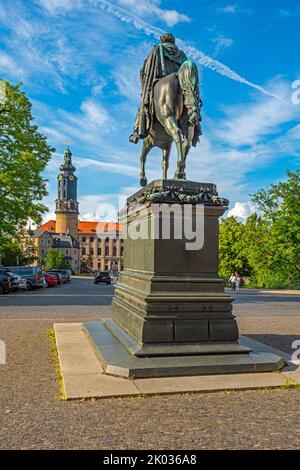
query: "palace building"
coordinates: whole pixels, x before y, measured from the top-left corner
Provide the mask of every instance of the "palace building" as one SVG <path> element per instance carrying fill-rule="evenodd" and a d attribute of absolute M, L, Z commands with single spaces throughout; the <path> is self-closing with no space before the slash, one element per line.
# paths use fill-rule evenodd
<path fill-rule="evenodd" d="M 64 154 L 64 162 L 60 167 L 60 172 L 57 178 L 58 184 L 58 190 L 56 202 L 56 220 L 49 220 L 35 230 L 29 232 L 30 237 L 34 242 L 36 246 L 36 254 L 38 258 L 38 263 L 44 264 L 48 248 L 55 248 L 64 253 L 66 265 L 70 267 L 74 273 L 79 273 L 83 266 L 96 270 L 117 272 L 121 270 L 121 258 L 123 254 L 123 242 L 122 238 L 123 226 L 114 222 L 79 221 L 79 204 L 77 200 L 77 177 L 75 174 L 76 169 L 72 163 L 72 154 L 68 146 Z"/>

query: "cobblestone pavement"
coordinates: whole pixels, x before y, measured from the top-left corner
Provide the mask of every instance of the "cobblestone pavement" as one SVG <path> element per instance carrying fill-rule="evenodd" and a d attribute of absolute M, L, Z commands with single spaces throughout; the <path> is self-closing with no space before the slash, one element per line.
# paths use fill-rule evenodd
<path fill-rule="evenodd" d="M 13 296 L 1 296 L 0 301 L 8 304 L 1 307 L 0 338 L 7 343 L 7 364 L 0 367 L 0 449 L 7 449 L 129 449 L 133 448 L 160 449 L 292 449 L 300 447 L 300 389 L 249 391 L 233 393 L 183 394 L 143 398 L 139 397 L 130 398 L 66 402 L 59 400 L 59 386 L 56 376 L 55 365 L 47 332 L 58 321 L 85 321 L 87 317 L 94 318 L 107 315 L 108 308 L 97 305 L 70 305 L 65 297 L 51 305 L 31 306 L 26 295 L 27 306 L 16 305 Z M 300 319 L 284 308 L 281 317 L 271 317 L 269 309 L 266 316 L 242 316 L 238 318 L 241 332 L 286 351 L 291 351 L 291 341 L 300 337 Z M 107 292 L 108 286 L 91 287 L 91 291 L 85 289 L 85 296 Z M 73 282 L 71 286 L 63 286 L 60 292 L 76 293 L 76 286 Z M 255 299 L 257 309 L 261 311 L 260 303 Z M 40 294 L 46 299 L 47 289 Z M 33 291 L 28 297 L 36 295 Z M 9 307 L 9 299 L 13 305 Z"/>

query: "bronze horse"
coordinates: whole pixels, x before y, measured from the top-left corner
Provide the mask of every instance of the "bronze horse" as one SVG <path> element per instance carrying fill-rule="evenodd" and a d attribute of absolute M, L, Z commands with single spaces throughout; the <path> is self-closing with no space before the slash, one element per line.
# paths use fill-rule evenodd
<path fill-rule="evenodd" d="M 154 107 L 155 113 L 149 133 L 143 140 L 143 145 L 140 160 L 141 164 L 140 183 L 143 187 L 147 184 L 147 180 L 145 172 L 145 165 L 147 156 L 151 149 L 157 147 L 161 149 L 163 153 L 162 165 L 163 179 L 167 179 L 167 175 L 169 164 L 169 159 L 172 142 L 175 141 L 177 152 L 177 168 L 174 177 L 176 179 L 186 179 L 185 166 L 186 158 L 192 145 L 196 146 L 196 144 L 201 134 L 200 118 L 200 111 L 202 103 L 199 94 L 199 82 L 197 66 L 191 60 L 186 60 L 180 67 L 177 73 L 172 73 L 158 80 L 154 85 L 153 94 Z"/>

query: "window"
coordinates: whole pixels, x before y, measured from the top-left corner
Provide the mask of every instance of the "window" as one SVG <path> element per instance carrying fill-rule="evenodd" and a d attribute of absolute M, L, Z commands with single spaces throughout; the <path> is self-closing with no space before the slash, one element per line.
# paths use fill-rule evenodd
<path fill-rule="evenodd" d="M 52 244 L 51 243 L 51 240 L 49 238 L 48 240 L 48 245 Z"/>
<path fill-rule="evenodd" d="M 69 249 L 66 249 L 66 255 L 69 255 Z"/>
<path fill-rule="evenodd" d="M 101 262 L 98 262 L 98 268 L 101 269 Z"/>
<path fill-rule="evenodd" d="M 105 249 L 105 256 L 109 256 L 109 247 L 106 246 Z"/>
<path fill-rule="evenodd" d="M 69 260 L 68 261 L 67 259 L 66 264 L 69 265 Z"/>
<path fill-rule="evenodd" d="M 78 250 L 76 249 L 74 249 L 74 255 L 77 256 L 78 252 Z"/>
<path fill-rule="evenodd" d="M 122 245 L 120 252 L 121 256 L 123 256 L 123 253 L 124 249 Z"/>
<path fill-rule="evenodd" d="M 77 265 L 77 260 L 75 260 L 75 265 Z"/>
<path fill-rule="evenodd" d="M 90 241 L 91 243 L 94 242 L 94 237 L 90 237 Z"/>
<path fill-rule="evenodd" d="M 109 237 L 106 237 L 105 242 L 108 243 L 109 241 Z"/>
<path fill-rule="evenodd" d="M 82 238 L 82 242 L 86 242 L 86 237 L 84 235 Z"/>
<path fill-rule="evenodd" d="M 101 256 L 101 249 L 99 246 L 97 250 L 97 255 L 100 256 Z"/>
<path fill-rule="evenodd" d="M 66 191 L 63 191 L 63 198 L 66 198 Z"/>
<path fill-rule="evenodd" d="M 44 249 L 41 250 L 42 254 L 43 256 L 45 252 L 45 250 Z"/>
<path fill-rule="evenodd" d="M 113 256 L 116 256 L 117 254 L 117 252 L 116 247 L 113 247 Z"/>
<path fill-rule="evenodd" d="M 93 248 L 90 248 L 90 255 L 93 256 L 94 255 L 94 251 Z"/>
<path fill-rule="evenodd" d="M 85 256 L 86 254 L 86 247 L 82 247 L 82 255 Z"/>

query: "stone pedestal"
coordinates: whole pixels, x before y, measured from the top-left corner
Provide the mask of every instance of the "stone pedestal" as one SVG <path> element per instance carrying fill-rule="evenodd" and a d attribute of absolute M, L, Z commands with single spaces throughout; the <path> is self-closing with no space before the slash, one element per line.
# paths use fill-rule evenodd
<path fill-rule="evenodd" d="M 218 277 L 218 237 L 219 217 L 225 213 L 227 201 L 217 198 L 215 203 L 209 198 L 216 193 L 216 185 L 188 182 L 184 182 L 184 189 L 181 181 L 156 180 L 128 200 L 127 212 L 123 214 L 127 219 L 127 235 L 124 252 L 124 270 L 117 285 L 112 305 L 112 321 L 107 322 L 107 326 L 130 352 L 137 356 L 148 356 L 227 353 L 246 351 L 238 345 L 238 328 L 232 312 L 231 297 L 224 293 L 224 281 Z M 194 227 L 198 227 L 198 238 L 204 237 L 203 247 L 199 248 L 184 236 L 184 229 L 194 223 Z M 138 233 L 147 234 L 147 238 L 133 239 Z M 192 204 L 192 197 L 200 194 L 199 201 Z M 115 323 L 124 329 L 124 334 L 120 335 Z M 202 210 L 196 211 L 198 205 L 202 205 Z M 175 231 L 181 238 L 175 239 Z M 170 237 L 163 239 L 163 235 L 167 236 L 170 231 Z M 165 229 L 164 235 L 162 223 Z"/>
<path fill-rule="evenodd" d="M 125 224 L 124 269 L 116 286 L 111 309 L 111 319 L 106 319 L 101 326 L 96 327 L 90 324 L 85 328 L 106 371 L 113 364 L 116 375 L 126 375 L 131 368 L 138 376 L 183 375 L 198 373 L 222 373 L 237 371 L 246 372 L 256 370 L 254 361 L 249 348 L 240 344 L 237 324 L 232 312 L 232 298 L 224 292 L 224 282 L 218 275 L 219 218 L 227 209 L 228 201 L 217 196 L 216 185 L 174 180 L 155 180 L 128 199 L 120 221 Z M 277 369 L 278 357 L 271 366 L 269 357 L 267 370 Z M 192 241 L 188 229 L 196 231 L 196 239 Z M 259 362 L 264 362 L 260 356 Z"/>

